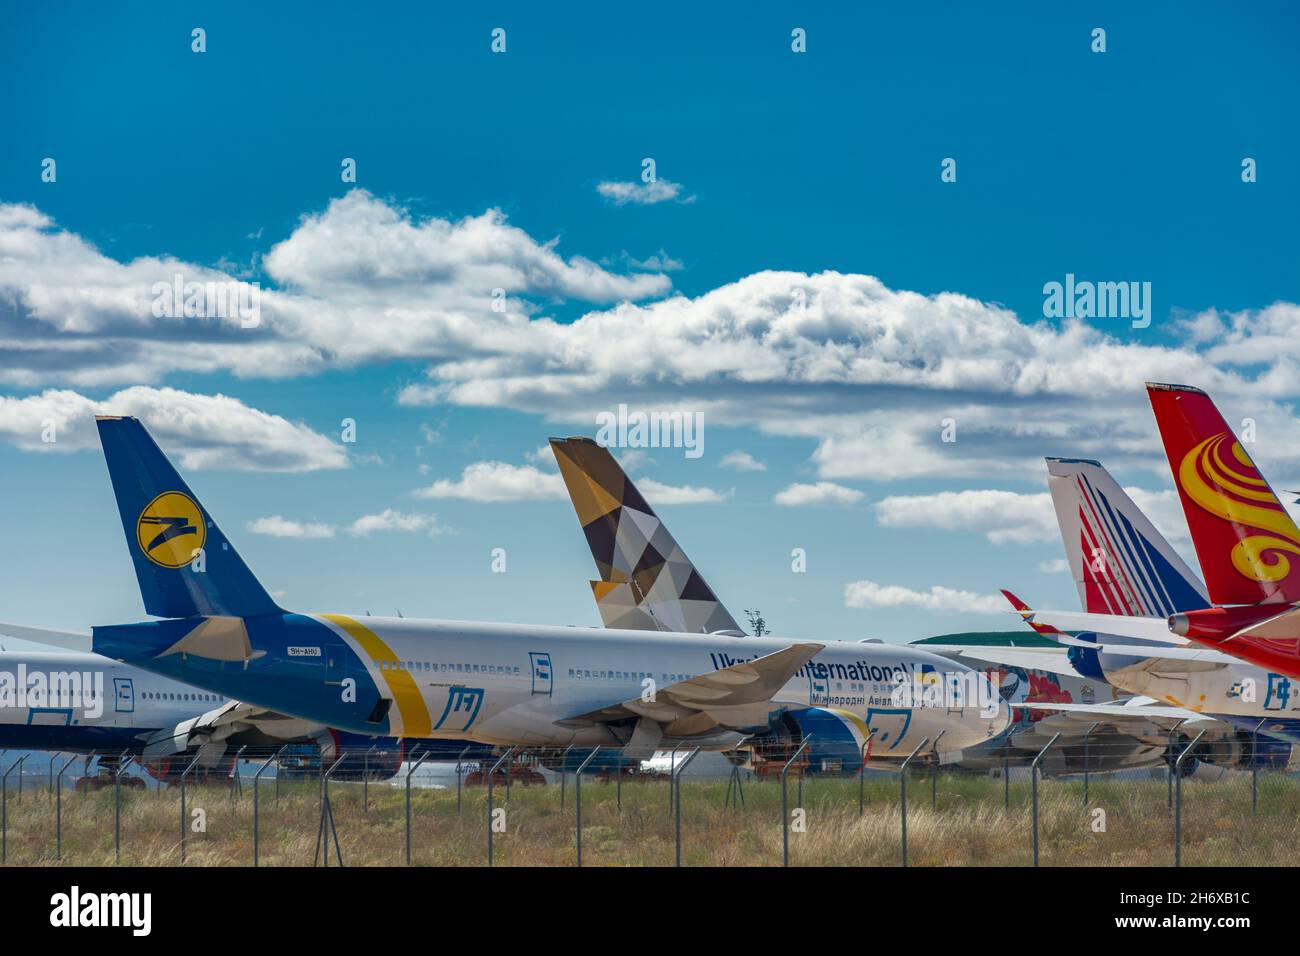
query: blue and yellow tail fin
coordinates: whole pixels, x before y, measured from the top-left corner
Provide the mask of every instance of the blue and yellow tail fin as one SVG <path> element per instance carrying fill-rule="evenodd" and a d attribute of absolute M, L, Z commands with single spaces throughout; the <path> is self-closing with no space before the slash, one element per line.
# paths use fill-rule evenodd
<path fill-rule="evenodd" d="M 97 416 L 97 427 L 146 611 L 153 616 L 172 618 L 218 615 L 248 617 L 282 612 L 263 588 L 138 419 L 130 417 Z"/>

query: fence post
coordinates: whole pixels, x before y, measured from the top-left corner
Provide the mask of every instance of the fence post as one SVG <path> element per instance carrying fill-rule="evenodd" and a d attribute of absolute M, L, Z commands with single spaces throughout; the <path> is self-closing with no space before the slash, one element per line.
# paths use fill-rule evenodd
<path fill-rule="evenodd" d="M 582 774 L 602 747 L 597 746 L 582 762 L 577 769 L 575 781 L 576 833 L 576 863 L 577 867 L 582 867 L 582 797 L 581 792 Z M 567 747 L 564 754 L 568 753 Z"/>
<path fill-rule="evenodd" d="M 255 868 L 259 865 L 259 790 L 260 778 L 262 774 L 278 756 L 280 751 L 278 749 L 275 753 L 271 754 L 255 773 L 254 780 L 254 805 L 253 838 L 253 864 Z"/>
<path fill-rule="evenodd" d="M 332 776 L 346 758 L 346 753 L 342 753 L 322 775 L 321 779 L 320 798 L 321 814 L 318 832 L 317 853 L 321 848 L 322 839 L 324 843 L 324 851 L 321 857 L 323 866 L 328 867 L 328 854 L 330 843 L 332 837 L 339 867 L 343 866 L 339 841 L 333 815 L 329 787 Z M 313 853 L 313 866 L 317 858 L 316 852 Z"/>
<path fill-rule="evenodd" d="M 188 775 L 202 757 L 197 754 L 181 775 L 180 836 L 181 864 L 186 861 L 188 828 L 187 807 L 187 793 L 186 784 Z"/>
<path fill-rule="evenodd" d="M 1049 741 L 1036 756 L 1031 764 L 1032 819 L 1033 867 L 1039 866 L 1039 839 L 1038 816 L 1038 790 L 1037 783 L 1039 762 L 1061 735 L 1058 731 Z"/>
<path fill-rule="evenodd" d="M 1172 809 L 1173 804 L 1174 774 L 1174 734 L 1178 728 L 1185 720 L 1185 718 L 1177 721 L 1170 729 L 1168 733 L 1168 741 L 1166 754 L 1167 776 L 1167 808 Z"/>
<path fill-rule="evenodd" d="M 61 811 L 62 781 L 64 773 L 73 761 L 77 759 L 78 754 L 73 754 L 60 769 L 57 776 L 56 805 L 56 860 L 61 862 Z"/>
<path fill-rule="evenodd" d="M 247 748 L 247 744 L 239 748 L 232 762 L 232 769 L 230 777 L 230 793 L 232 804 L 238 799 L 242 798 L 242 778 L 240 773 L 239 764 L 243 754 Z"/>
<path fill-rule="evenodd" d="M 931 770 L 932 811 L 937 810 L 937 778 L 940 756 L 938 750 L 939 741 L 946 732 L 946 730 L 941 730 L 935 739 L 931 749 L 933 758 Z"/>
<path fill-rule="evenodd" d="M 561 787 L 561 812 L 563 812 L 566 806 L 567 776 L 567 759 L 570 752 L 573 748 L 572 744 L 565 747 L 561 754 L 560 765 Z"/>
<path fill-rule="evenodd" d="M 678 751 L 683 745 L 679 744 L 674 747 L 670 753 L 670 779 L 668 809 L 671 815 L 673 809 L 674 793 L 672 783 L 675 776 L 676 762 L 676 756 Z"/>
<path fill-rule="evenodd" d="M 1181 867 L 1181 793 L 1182 765 L 1184 760 L 1194 749 L 1206 732 L 1202 730 L 1174 761 L 1174 770 L 1176 794 L 1174 807 L 1175 815 L 1175 867 Z"/>
<path fill-rule="evenodd" d="M 0 779 L 0 863 L 7 862 L 7 782 L 10 774 L 15 768 L 19 768 L 19 776 L 21 781 L 21 768 L 26 758 L 26 754 L 15 761 Z"/>
<path fill-rule="evenodd" d="M 675 863 L 676 867 L 681 867 L 681 795 L 680 790 L 682 773 L 693 759 L 697 756 L 701 749 L 698 745 L 687 755 L 679 766 L 671 782 L 675 792 L 674 808 L 675 818 Z"/>
<path fill-rule="evenodd" d="M 864 780 L 865 772 L 870 754 L 872 739 L 874 736 L 874 730 L 870 730 L 865 739 L 862 747 L 860 768 L 858 773 L 859 783 L 859 813 L 860 817 L 864 815 L 865 804 L 864 787 Z"/>
<path fill-rule="evenodd" d="M 409 766 L 405 779 L 405 857 L 407 866 L 411 865 L 411 779 L 413 774 L 430 755 L 431 751 L 426 750 L 413 765 Z"/>
<path fill-rule="evenodd" d="M 1252 815 L 1257 814 L 1258 794 L 1258 779 L 1259 753 L 1258 749 L 1259 731 L 1263 724 L 1267 718 L 1260 721 L 1254 729 L 1253 734 L 1252 759 Z"/>
<path fill-rule="evenodd" d="M 1009 733 L 1004 742 L 1003 776 L 1004 782 L 1004 810 L 1009 810 L 1009 757 L 1010 737 Z"/>
<path fill-rule="evenodd" d="M 902 867 L 908 867 L 907 820 L 907 808 L 906 775 L 907 767 L 910 762 L 928 742 L 929 738 L 925 737 L 902 763 L 900 767 L 900 794 Z"/>
<path fill-rule="evenodd" d="M 487 848 L 488 864 L 491 868 L 494 864 L 493 829 L 493 783 L 496 772 L 502 765 L 512 758 L 516 750 L 516 746 L 510 746 L 489 770 L 487 784 Z"/>
<path fill-rule="evenodd" d="M 365 753 L 363 757 L 363 813 L 368 814 L 368 794 L 369 772 L 369 758 L 371 753 L 379 746 L 376 744 L 370 747 Z"/>
<path fill-rule="evenodd" d="M 789 867 L 789 817 L 787 799 L 787 775 L 790 768 L 809 746 L 812 738 L 812 734 L 805 736 L 800 746 L 783 767 L 780 775 L 782 792 L 783 857 L 783 866 Z"/>
<path fill-rule="evenodd" d="M 1094 722 L 1085 734 L 1083 739 L 1084 747 L 1084 778 L 1083 805 L 1086 809 L 1089 801 L 1090 748 L 1090 736 L 1100 724 L 1100 722 Z"/>
<path fill-rule="evenodd" d="M 457 814 L 460 815 L 462 807 L 462 781 L 463 759 L 468 752 L 472 749 L 472 745 L 465 747 L 457 759 L 456 767 L 457 781 Z"/>
<path fill-rule="evenodd" d="M 115 794 L 115 863 L 120 863 L 120 814 L 121 804 L 120 800 L 122 775 L 127 771 L 134 759 L 134 755 L 127 755 L 125 760 L 120 761 L 117 771 L 114 776 Z"/>

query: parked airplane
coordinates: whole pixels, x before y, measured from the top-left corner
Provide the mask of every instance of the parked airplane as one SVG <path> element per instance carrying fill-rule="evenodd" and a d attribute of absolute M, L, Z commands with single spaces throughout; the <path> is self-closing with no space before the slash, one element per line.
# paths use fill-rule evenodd
<path fill-rule="evenodd" d="M 1300 694 L 1292 694 L 1287 677 L 1266 671 L 1221 652 L 1192 645 L 1182 647 L 1106 633 L 1082 632 L 1074 638 L 1044 623 L 1034 623 L 1035 629 L 1069 647 L 1068 658 L 1078 672 L 1104 681 L 1129 694 L 1143 696 L 1233 725 L 1236 732 L 1211 727 L 1212 746 L 1203 750 L 1206 759 L 1243 767 L 1258 759 L 1271 766 L 1290 757 L 1290 742 L 1300 740 L 1300 722 L 1287 714 L 1300 708 Z M 1097 461 L 1048 458 L 1049 484 L 1067 557 L 1085 611 L 1102 615 L 1136 613 L 1156 619 L 1209 606 L 1204 584 L 1136 504 Z M 1032 613 L 1016 596 L 1004 591 L 1017 610 Z"/>
<path fill-rule="evenodd" d="M 136 418 L 100 417 L 97 423 L 146 611 L 164 620 L 92 629 L 95 651 L 222 695 L 360 734 L 533 746 L 628 746 L 648 754 L 662 745 L 692 744 L 711 749 L 728 749 L 748 737 L 753 747 L 777 743 L 790 721 L 817 741 L 849 733 L 856 743 L 872 738 L 873 756 L 897 756 L 944 729 L 940 753 L 955 753 L 1003 731 L 1008 711 L 979 672 L 906 647 L 657 632 L 612 632 L 600 629 L 295 614 L 278 608 Z M 897 688 L 918 688 L 917 698 L 900 706 Z"/>
<path fill-rule="evenodd" d="M 1176 612 L 1163 623 L 1139 617 L 1100 619 L 1095 615 L 1037 611 L 1034 616 L 1063 629 L 1087 629 L 1179 645 L 1192 641 L 1293 679 L 1300 677 L 1300 563 L 1300 531 L 1206 393 L 1190 386 L 1148 383 L 1148 391 L 1213 606 Z"/>
<path fill-rule="evenodd" d="M 80 777 L 78 786 L 92 786 L 110 779 L 127 755 L 134 756 L 148 773 L 161 780 L 173 780 L 193 764 L 197 773 L 228 775 L 237 754 L 243 747 L 263 758 L 289 744 L 301 746 L 298 760 L 311 756 L 327 765 L 345 753 L 357 756 L 340 764 L 336 777 L 381 779 L 395 773 L 404 753 L 401 742 L 333 731 L 321 725 L 246 705 L 213 691 L 201 689 L 90 653 L 0 651 L 0 749 L 39 751 L 97 756 L 101 777 Z M 0 632 L 39 640 L 47 632 L 0 627 Z"/>
<path fill-rule="evenodd" d="M 600 614 L 607 628 L 670 631 L 709 631 L 742 635 L 740 626 L 607 448 L 587 437 L 551 438 L 550 443 L 600 576 L 589 583 Z M 1036 754 L 1051 735 L 1039 740 L 1029 726 L 1043 714 L 1017 711 L 1014 705 L 1029 699 L 1063 701 L 1094 700 L 1088 686 L 1099 683 L 1078 677 L 1071 680 L 1049 672 L 1024 670 L 1014 665 L 988 669 L 1003 700 L 1018 714 L 1024 713 L 1024 725 L 1016 727 L 1012 748 L 1017 757 Z M 847 773 L 861 768 L 860 743 L 844 728 L 812 711 L 790 715 L 786 734 L 790 740 L 799 740 L 812 720 L 823 721 L 814 735 L 818 766 L 834 766 Z M 991 761 L 1001 767 L 1005 740 L 1000 736 L 961 753 L 962 765 L 985 767 Z M 1136 742 L 1117 760 L 1127 766 L 1158 762 L 1160 750 Z M 1099 734 L 1092 754 L 1119 754 L 1121 747 Z M 1069 749 L 1064 747 L 1050 758 L 1054 769 L 1065 770 Z M 954 648 L 925 646 L 917 649 L 947 657 Z M 961 664 L 987 669 L 987 662 L 976 657 Z M 1063 649 L 1052 647 L 1056 656 L 1064 656 Z M 762 753 L 755 756 L 761 766 Z"/>

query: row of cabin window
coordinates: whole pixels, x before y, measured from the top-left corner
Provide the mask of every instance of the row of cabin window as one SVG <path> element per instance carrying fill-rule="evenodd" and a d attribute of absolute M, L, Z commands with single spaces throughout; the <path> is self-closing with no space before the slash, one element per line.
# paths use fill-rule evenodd
<path fill-rule="evenodd" d="M 480 664 L 446 663 L 423 661 L 381 661 L 377 663 L 381 670 L 400 670 L 436 673 L 466 673 L 508 676 L 518 676 L 522 673 L 518 666 Z"/>
<path fill-rule="evenodd" d="M 655 678 L 652 672 L 598 671 L 570 668 L 568 672 L 569 679 L 580 680 L 606 680 L 629 681 L 641 681 Z M 682 674 L 671 674 L 661 673 L 659 678 L 661 683 L 670 684 L 691 679 L 692 675 Z"/>
<path fill-rule="evenodd" d="M 218 695 L 205 693 L 185 693 L 141 691 L 141 699 L 152 700 L 185 701 L 223 701 L 226 699 Z"/>

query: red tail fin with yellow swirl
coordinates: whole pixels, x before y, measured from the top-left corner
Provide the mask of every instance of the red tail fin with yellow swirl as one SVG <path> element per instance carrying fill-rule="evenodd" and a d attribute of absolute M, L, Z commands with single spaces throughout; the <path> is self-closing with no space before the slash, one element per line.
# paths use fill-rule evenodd
<path fill-rule="evenodd" d="M 1207 394 L 1193 387 L 1147 383 L 1148 392 L 1212 603 L 1219 605 L 1300 601 L 1300 531 Z"/>

